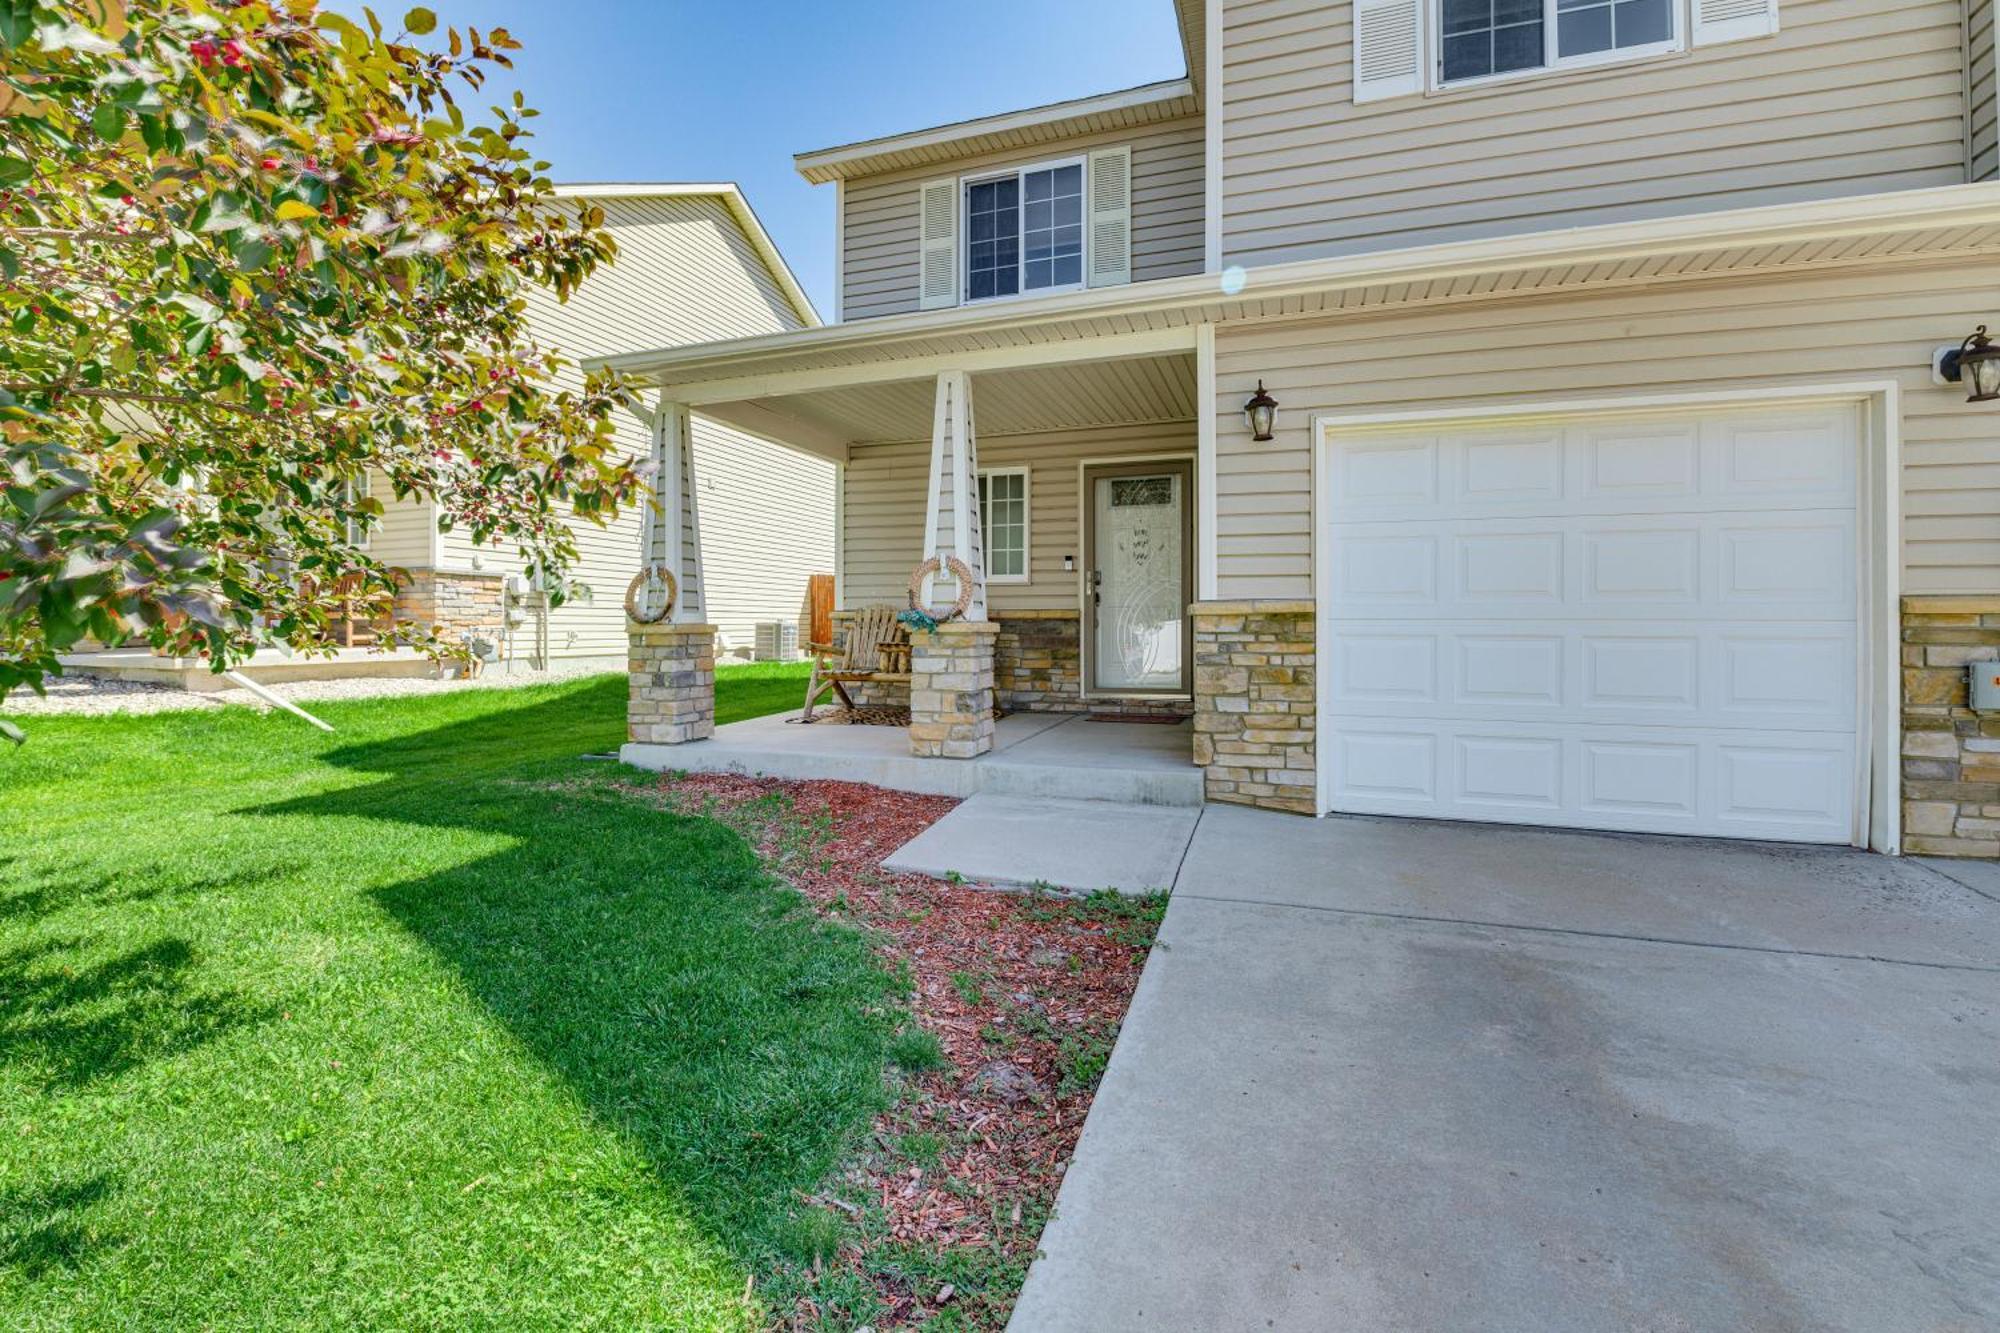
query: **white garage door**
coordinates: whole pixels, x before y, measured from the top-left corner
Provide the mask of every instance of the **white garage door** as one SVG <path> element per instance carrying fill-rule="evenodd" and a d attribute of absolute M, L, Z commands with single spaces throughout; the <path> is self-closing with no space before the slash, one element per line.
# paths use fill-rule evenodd
<path fill-rule="evenodd" d="M 1320 637 L 1332 807 L 1338 811 L 1752 838 L 1849 842 L 1858 828 L 1857 409 L 1846 405 L 1793 406 L 1346 434 L 1330 427 L 1326 477 L 1327 616 Z"/>

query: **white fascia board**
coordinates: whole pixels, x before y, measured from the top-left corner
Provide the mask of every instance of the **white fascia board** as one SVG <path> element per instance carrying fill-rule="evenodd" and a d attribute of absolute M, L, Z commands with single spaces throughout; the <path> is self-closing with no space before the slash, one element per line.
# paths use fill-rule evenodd
<path fill-rule="evenodd" d="M 883 156 L 945 147 L 991 135 L 1010 133 L 1194 97 L 1193 82 L 1186 76 L 1120 91 L 798 154 L 793 158 L 796 171 L 809 182 L 819 184 L 844 176 L 863 174 L 862 164 Z"/>
<path fill-rule="evenodd" d="M 2000 225 L 2000 180 L 1573 228 L 1252 267 L 1239 294 L 1223 295 L 1213 274 L 1199 274 L 1006 302 L 873 318 L 815 329 L 585 359 L 586 367 L 607 367 L 644 376 L 708 378 L 770 354 L 854 353 L 880 344 L 1042 325 L 1067 319 L 1172 314 L 1192 323 L 1240 318 L 1241 307 L 1303 294 L 1365 285 L 1448 280 L 1524 265 L 1608 263 L 1702 251 L 1722 251 L 1906 231 L 1939 231 Z"/>
<path fill-rule="evenodd" d="M 670 182 L 666 183 L 562 183 L 553 188 L 558 198 L 593 199 L 695 197 L 720 197 L 803 322 L 811 329 L 824 326 L 821 317 L 739 186 L 731 182 L 707 183 Z"/>

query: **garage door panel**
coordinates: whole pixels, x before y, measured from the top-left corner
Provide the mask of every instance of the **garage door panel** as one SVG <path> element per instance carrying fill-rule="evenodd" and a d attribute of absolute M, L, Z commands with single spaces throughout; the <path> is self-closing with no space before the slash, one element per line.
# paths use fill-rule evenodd
<path fill-rule="evenodd" d="M 1340 810 L 1652 831 L 1847 842 L 1857 811 L 1859 417 L 1848 407 L 1809 405 L 1625 417 L 1599 416 L 1495 428 L 1422 430 L 1331 445 L 1324 545 L 1333 572 L 1320 631 L 1330 804 Z"/>
<path fill-rule="evenodd" d="M 1345 723 L 1334 734 L 1332 784 L 1335 808 L 1348 812 L 1672 833 L 1841 842 L 1850 838 L 1855 756 L 1851 737 L 1834 733 L 1736 732 L 1705 729 L 1601 727 L 1570 723 L 1544 726 L 1486 723 L 1465 728 L 1415 718 Z"/>
<path fill-rule="evenodd" d="M 1431 617 L 1442 620 L 1528 614 L 1557 618 L 1653 619 L 1662 616 L 1755 620 L 1852 620 L 1856 595 L 1855 516 L 1835 511 L 1761 511 L 1680 515 L 1551 517 L 1531 525 L 1518 519 L 1469 519 L 1335 524 L 1327 538 L 1334 583 L 1329 601 L 1342 619 Z"/>
<path fill-rule="evenodd" d="M 1702 493 L 1702 443 L 1700 423 L 1689 419 L 1647 423 L 1591 423 L 1572 428 L 1573 453 L 1578 459 L 1580 475 L 1576 498 L 1589 508 L 1618 508 L 1635 500 L 1693 499 Z"/>
<path fill-rule="evenodd" d="M 1851 731 L 1856 722 L 1857 656 L 1852 624 L 1746 625 L 1710 622 L 1653 622 L 1642 630 L 1622 622 L 1541 622 L 1531 631 L 1517 621 L 1494 619 L 1460 623 L 1414 622 L 1335 626 L 1321 637 L 1327 672 L 1324 703 L 1330 718 L 1427 718 L 1474 723 L 1487 719 L 1560 718 L 1637 726 L 1688 725 L 1755 730 Z"/>

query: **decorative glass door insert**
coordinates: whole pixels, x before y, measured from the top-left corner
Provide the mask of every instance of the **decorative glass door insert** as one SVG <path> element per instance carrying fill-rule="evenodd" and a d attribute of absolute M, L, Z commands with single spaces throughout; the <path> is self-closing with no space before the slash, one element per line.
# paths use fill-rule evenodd
<path fill-rule="evenodd" d="M 1188 687 L 1186 653 L 1189 543 L 1187 498 L 1188 470 L 1184 464 L 1122 467 L 1091 475 L 1092 565 L 1086 594 L 1091 610 L 1091 686 L 1100 692 L 1184 692 Z"/>

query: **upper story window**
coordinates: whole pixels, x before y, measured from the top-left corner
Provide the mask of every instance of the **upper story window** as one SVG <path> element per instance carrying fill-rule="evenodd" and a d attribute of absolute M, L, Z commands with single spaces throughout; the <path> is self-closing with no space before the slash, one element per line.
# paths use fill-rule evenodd
<path fill-rule="evenodd" d="M 928 310 L 1013 297 L 1034 296 L 1128 283 L 1133 279 L 1132 227 L 1132 147 L 1122 145 L 1095 149 L 1071 158 L 965 172 L 924 182 L 918 188 L 918 252 L 916 257 L 919 309 Z"/>
<path fill-rule="evenodd" d="M 1353 98 L 1356 103 L 1423 95 L 1551 70 L 1587 67 L 1776 35 L 1780 28 L 1780 0 L 1353 0 Z"/>
<path fill-rule="evenodd" d="M 1084 165 L 1080 159 L 970 180 L 965 185 L 964 215 L 967 220 L 964 299 L 969 301 L 1077 287 L 1083 283 L 1084 245 L 1083 235 Z"/>
<path fill-rule="evenodd" d="M 1440 0 L 1438 77 L 1446 84 L 1523 71 L 1597 62 L 1679 49 L 1676 15 L 1680 0 Z"/>

